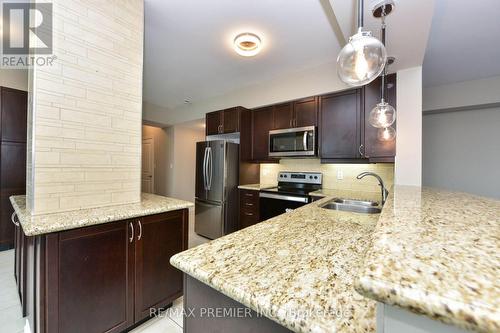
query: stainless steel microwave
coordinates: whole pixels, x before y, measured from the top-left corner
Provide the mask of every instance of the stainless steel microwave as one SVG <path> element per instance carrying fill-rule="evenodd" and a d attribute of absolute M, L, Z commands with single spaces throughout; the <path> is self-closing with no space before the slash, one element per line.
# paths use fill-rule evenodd
<path fill-rule="evenodd" d="M 278 130 L 269 131 L 269 157 L 312 157 L 317 156 L 317 134 L 316 127 L 310 126 L 311 127 L 306 127 Z"/>

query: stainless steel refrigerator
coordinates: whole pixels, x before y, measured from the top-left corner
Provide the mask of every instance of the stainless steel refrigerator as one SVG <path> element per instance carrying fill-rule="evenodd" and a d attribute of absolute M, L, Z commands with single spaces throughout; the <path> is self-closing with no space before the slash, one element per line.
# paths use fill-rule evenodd
<path fill-rule="evenodd" d="M 211 239 L 215 239 L 222 236 L 237 230 L 238 220 L 238 195 L 237 191 L 239 172 L 239 145 L 221 140 L 214 141 L 198 142 L 196 149 L 196 188 L 195 211 L 195 232 L 200 235 Z"/>

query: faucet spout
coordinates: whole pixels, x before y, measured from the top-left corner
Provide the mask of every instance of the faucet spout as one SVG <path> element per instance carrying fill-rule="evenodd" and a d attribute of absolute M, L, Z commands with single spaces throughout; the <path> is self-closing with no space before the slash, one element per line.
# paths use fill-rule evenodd
<path fill-rule="evenodd" d="M 382 179 L 378 174 L 371 172 L 363 172 L 356 177 L 357 179 L 361 179 L 367 176 L 371 176 L 375 177 L 378 181 L 381 188 L 382 202 L 382 206 L 384 205 L 387 200 L 387 195 L 388 197 L 389 192 L 386 188 Z"/>

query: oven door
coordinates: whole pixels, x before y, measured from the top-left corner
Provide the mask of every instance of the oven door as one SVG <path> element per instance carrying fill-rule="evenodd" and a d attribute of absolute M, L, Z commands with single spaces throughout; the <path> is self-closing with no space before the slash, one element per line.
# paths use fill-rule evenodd
<path fill-rule="evenodd" d="M 287 157 L 310 156 L 316 156 L 316 130 L 314 126 L 308 127 L 269 131 L 269 157 Z"/>
<path fill-rule="evenodd" d="M 292 196 L 280 194 L 270 193 L 264 192 L 260 192 L 260 220 L 263 221 L 290 211 L 303 206 L 309 203 L 309 198 L 307 197 Z"/>

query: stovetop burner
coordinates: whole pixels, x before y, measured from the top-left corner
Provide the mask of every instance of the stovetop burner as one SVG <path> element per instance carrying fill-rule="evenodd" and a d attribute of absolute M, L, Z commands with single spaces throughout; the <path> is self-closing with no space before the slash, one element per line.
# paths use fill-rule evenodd
<path fill-rule="evenodd" d="M 322 185 L 322 173 L 309 173 L 287 172 L 280 172 L 278 175 L 278 185 L 277 187 L 264 190 L 261 191 L 263 192 L 285 194 L 289 195 L 304 196 L 308 196 L 310 192 L 312 192 L 321 189 Z"/>

